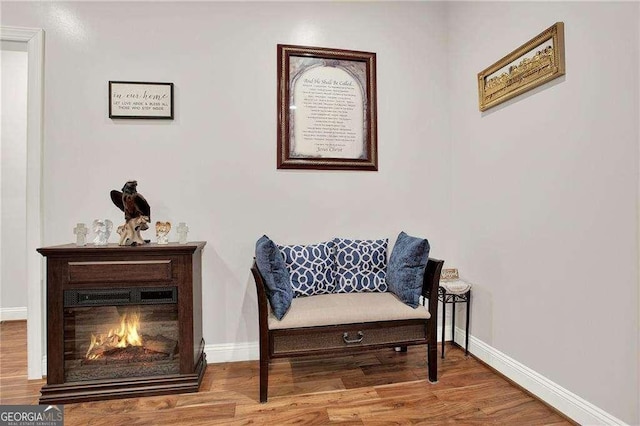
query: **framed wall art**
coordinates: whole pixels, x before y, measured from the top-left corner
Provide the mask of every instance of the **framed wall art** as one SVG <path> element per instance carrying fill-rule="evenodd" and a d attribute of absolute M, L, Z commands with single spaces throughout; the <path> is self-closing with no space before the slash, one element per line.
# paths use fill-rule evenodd
<path fill-rule="evenodd" d="M 325 48 L 284 45 L 278 45 L 278 134 L 277 169 L 314 169 L 377 170 L 376 53 Z"/>
<path fill-rule="evenodd" d="M 109 81 L 109 118 L 115 119 L 119 118 L 136 119 L 174 119 L 173 104 L 173 83 L 160 83 L 138 82 L 116 81 Z"/>
<path fill-rule="evenodd" d="M 558 22 L 513 51 L 478 74 L 479 106 L 480 111 L 486 110 L 565 74 L 564 29 L 564 22 Z"/>

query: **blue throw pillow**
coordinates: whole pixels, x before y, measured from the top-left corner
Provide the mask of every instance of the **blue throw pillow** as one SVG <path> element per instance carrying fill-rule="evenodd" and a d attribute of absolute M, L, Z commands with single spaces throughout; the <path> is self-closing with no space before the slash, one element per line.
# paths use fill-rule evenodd
<path fill-rule="evenodd" d="M 419 301 L 422 291 L 425 270 L 428 260 L 430 248 L 428 240 L 410 236 L 401 231 L 390 256 L 386 279 L 390 292 L 394 293 L 398 298 L 406 304 L 414 308 L 419 305 Z"/>
<path fill-rule="evenodd" d="M 336 293 L 369 292 L 387 292 L 386 278 L 387 260 L 387 251 L 388 239 L 374 240 L 353 240 L 334 238 L 336 250 Z"/>
<path fill-rule="evenodd" d="M 267 295 L 274 315 L 280 320 L 288 310 L 291 304 L 293 296 L 293 292 L 290 283 L 290 277 L 281 253 L 275 243 L 265 235 L 256 242 L 256 264 L 265 282 Z"/>
<path fill-rule="evenodd" d="M 284 258 L 285 263 L 290 276 L 291 284 L 294 293 L 294 297 L 307 296 L 332 293 L 335 288 L 334 276 L 335 272 L 335 266 L 334 243 L 330 241 L 312 245 L 293 245 L 279 246 L 281 252 Z"/>

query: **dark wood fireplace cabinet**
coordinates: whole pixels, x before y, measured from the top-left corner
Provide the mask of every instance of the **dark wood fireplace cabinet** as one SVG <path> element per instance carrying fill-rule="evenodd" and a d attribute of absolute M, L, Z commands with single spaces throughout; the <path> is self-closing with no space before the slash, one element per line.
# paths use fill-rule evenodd
<path fill-rule="evenodd" d="M 206 368 L 206 359 L 202 335 L 201 266 L 204 241 L 185 244 L 147 245 L 134 247 L 111 244 L 107 246 L 88 245 L 81 247 L 71 244 L 37 249 L 47 260 L 47 294 L 46 298 L 47 320 L 47 382 L 41 389 L 40 404 L 63 404 L 108 399 L 192 392 L 197 392 Z"/>

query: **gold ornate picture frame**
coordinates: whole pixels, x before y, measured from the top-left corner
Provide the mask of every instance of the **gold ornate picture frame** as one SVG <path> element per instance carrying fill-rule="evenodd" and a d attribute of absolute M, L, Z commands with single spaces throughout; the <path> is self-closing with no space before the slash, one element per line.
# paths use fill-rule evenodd
<path fill-rule="evenodd" d="M 558 22 L 513 51 L 478 74 L 479 106 L 480 111 L 484 111 L 565 74 L 564 31 L 564 22 Z"/>

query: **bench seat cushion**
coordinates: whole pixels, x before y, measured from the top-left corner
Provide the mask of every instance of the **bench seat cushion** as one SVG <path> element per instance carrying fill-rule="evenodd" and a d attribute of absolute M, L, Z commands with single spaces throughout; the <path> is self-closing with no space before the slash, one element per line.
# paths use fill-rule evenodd
<path fill-rule="evenodd" d="M 430 315 L 427 309 L 421 305 L 414 309 L 401 302 L 393 293 L 342 293 L 317 295 L 293 299 L 289 310 L 282 320 L 278 320 L 270 310 L 268 320 L 269 330 L 350 324 L 383 321 L 418 319 L 429 319 Z"/>

